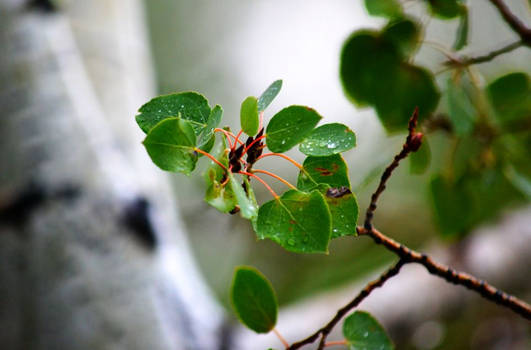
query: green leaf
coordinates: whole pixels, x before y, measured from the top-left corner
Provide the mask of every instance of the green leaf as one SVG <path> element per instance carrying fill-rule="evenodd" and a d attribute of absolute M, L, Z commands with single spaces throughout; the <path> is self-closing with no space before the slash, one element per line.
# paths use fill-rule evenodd
<path fill-rule="evenodd" d="M 235 208 L 237 201 L 231 183 L 227 183 L 223 186 L 221 185 L 226 179 L 226 171 L 214 162 L 210 160 L 210 163 L 205 174 L 205 178 L 208 186 L 205 197 L 206 202 L 218 210 L 225 213 L 229 213 Z M 215 151 L 214 155 L 219 162 L 228 168 L 228 152 L 225 152 L 226 146 L 224 138 Z"/>
<path fill-rule="evenodd" d="M 383 30 L 381 36 L 394 44 L 403 58 L 406 59 L 410 56 L 419 45 L 421 32 L 418 24 L 412 20 L 405 18 L 390 21 Z"/>
<path fill-rule="evenodd" d="M 468 43 L 469 21 L 468 8 L 465 6 L 463 6 L 461 11 L 459 25 L 457 30 L 456 37 L 453 47 L 454 50 L 458 51 L 465 47 Z"/>
<path fill-rule="evenodd" d="M 289 190 L 280 197 L 263 204 L 260 208 L 258 213 L 257 228 L 257 237 L 260 239 L 268 238 L 276 242 L 289 251 L 300 253 L 328 253 L 328 246 L 331 235 L 331 225 L 330 212 L 322 195 L 317 191 L 307 193 L 294 190 Z"/>
<path fill-rule="evenodd" d="M 278 306 L 276 296 L 272 286 L 265 276 L 256 269 L 248 266 L 240 266 L 236 268 L 231 289 L 231 298 L 232 304 L 238 317 L 243 324 L 252 330 L 258 333 L 267 333 L 273 329 L 276 323 L 278 310 Z"/>
<path fill-rule="evenodd" d="M 431 196 L 433 201 L 434 208 L 435 220 L 440 232 L 444 236 L 454 236 L 461 235 L 467 232 L 470 226 L 470 220 L 471 206 L 470 199 L 461 184 L 452 182 L 446 179 L 441 175 L 437 175 L 431 180 L 430 187 Z"/>
<path fill-rule="evenodd" d="M 410 165 L 410 172 L 413 174 L 422 174 L 426 171 L 429 166 L 431 158 L 431 153 L 427 138 L 424 135 L 420 148 L 415 152 L 409 155 Z"/>
<path fill-rule="evenodd" d="M 439 93 L 434 82 L 434 77 L 429 71 L 403 61 L 402 54 L 395 44 L 387 39 L 380 37 L 378 33 L 370 31 L 358 31 L 353 34 L 344 45 L 341 55 L 340 74 L 344 90 L 347 96 L 358 106 L 373 106 L 376 110 L 379 118 L 385 128 L 389 131 L 402 131 L 406 129 L 410 117 L 415 107 L 419 107 L 419 121 L 432 113 L 437 105 L 439 98 Z"/>
<path fill-rule="evenodd" d="M 240 115 L 241 127 L 244 133 L 250 136 L 254 136 L 258 132 L 259 124 L 258 105 L 258 101 L 256 97 L 250 96 L 245 99 L 241 104 Z"/>
<path fill-rule="evenodd" d="M 477 112 L 475 107 L 472 103 L 466 91 L 462 85 L 452 79 L 449 79 L 447 85 L 448 115 L 454 130 L 457 135 L 467 135 L 472 132 L 476 121 L 478 112 Z"/>
<path fill-rule="evenodd" d="M 365 6 L 369 14 L 373 16 L 378 16 L 382 17 L 391 18 L 398 17 L 402 15 L 402 6 L 398 0 L 365 0 Z"/>
<path fill-rule="evenodd" d="M 445 19 L 450 19 L 459 16 L 462 10 L 462 5 L 459 0 L 427 0 L 429 4 L 430 9 L 435 16 Z"/>
<path fill-rule="evenodd" d="M 260 112 L 265 110 L 270 104 L 278 94 L 280 92 L 282 85 L 282 80 L 277 80 L 271 84 L 262 94 L 258 100 L 258 109 Z"/>
<path fill-rule="evenodd" d="M 300 144 L 299 149 L 302 153 L 312 156 L 326 156 L 343 152 L 355 147 L 356 143 L 356 137 L 353 131 L 352 131 L 345 125 L 337 123 L 332 123 L 323 125 L 313 130 L 307 138 Z"/>
<path fill-rule="evenodd" d="M 347 166 L 340 154 L 324 157 L 318 157 L 310 156 L 306 158 L 303 164 L 303 169 L 300 171 L 297 182 L 297 188 L 303 191 L 310 191 L 318 187 L 319 184 L 326 184 L 334 188 L 338 188 L 345 187 L 350 188 L 350 183 L 348 177 L 348 171 Z"/>
<path fill-rule="evenodd" d="M 290 106 L 280 111 L 272 118 L 267 127 L 266 132 L 267 147 L 273 152 L 282 153 L 292 148 L 304 139 L 314 128 L 322 117 L 313 109 L 305 106 Z"/>
<path fill-rule="evenodd" d="M 217 104 L 211 111 L 209 116 L 205 128 L 201 132 L 198 140 L 198 144 L 203 151 L 210 152 L 202 148 L 202 146 L 209 143 L 213 138 L 214 133 L 214 129 L 218 126 L 222 118 L 223 113 L 223 109 Z"/>
<path fill-rule="evenodd" d="M 330 211 L 332 230 L 331 239 L 338 238 L 338 237 L 357 234 L 356 228 L 359 210 L 356 198 L 349 188 L 345 186 L 337 188 L 333 188 L 327 185 L 322 185 L 318 188 L 323 195 Z"/>
<path fill-rule="evenodd" d="M 160 168 L 167 171 L 180 172 L 187 174 L 194 170 L 198 158 L 197 154 L 194 150 L 196 141 L 196 137 L 191 123 L 185 120 L 178 118 L 169 118 L 162 121 L 152 128 L 143 142 L 149 155 L 154 163 Z"/>
<path fill-rule="evenodd" d="M 139 113 L 136 117 L 136 121 L 142 130 L 147 133 L 158 123 L 162 120 L 173 117 L 180 117 L 189 121 L 193 124 L 197 136 L 207 124 L 211 111 L 208 102 L 204 96 L 194 92 L 182 92 L 178 93 L 156 97 L 145 104 L 140 108 Z"/>
<path fill-rule="evenodd" d="M 490 83 L 487 88 L 487 94 L 491 103 L 497 114 L 497 118 L 502 125 L 515 131 L 519 131 L 521 122 L 530 121 L 531 111 L 531 79 L 525 72 L 515 72 L 503 76 Z"/>
<path fill-rule="evenodd" d="M 240 213 L 242 217 L 247 219 L 252 220 L 257 217 L 258 213 L 258 208 L 255 201 L 250 198 L 249 197 L 244 189 L 233 174 L 229 172 L 229 181 L 236 197 L 238 204 L 240 208 Z"/>
<path fill-rule="evenodd" d="M 361 311 L 356 311 L 345 319 L 343 326 L 343 334 L 345 337 L 351 350 L 364 350 L 368 349 L 389 350 L 393 349 L 392 343 L 383 327 L 369 313 Z"/>

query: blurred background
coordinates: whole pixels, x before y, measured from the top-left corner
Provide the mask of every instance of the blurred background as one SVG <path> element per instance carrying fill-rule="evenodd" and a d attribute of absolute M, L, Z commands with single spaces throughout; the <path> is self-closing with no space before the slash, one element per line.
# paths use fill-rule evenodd
<path fill-rule="evenodd" d="M 223 124 L 239 130 L 239 104 L 248 95 L 258 96 L 273 80 L 284 79 L 282 91 L 266 112 L 266 120 L 288 104 L 311 105 L 326 121 L 344 123 L 356 132 L 358 146 L 344 155 L 362 216 L 381 173 L 401 147 L 405 133 L 387 133 L 372 108 L 356 108 L 344 94 L 339 75 L 340 52 L 349 35 L 362 28 L 381 29 L 388 20 L 369 15 L 361 0 L 219 1 L 196 0 L 36 1 L 0 0 L 2 47 L 0 96 L 4 110 L 0 145 L 2 258 L 1 319 L 4 326 L 0 339 L 7 349 L 60 348 L 263 349 L 282 346 L 273 335 L 257 335 L 237 325 L 227 296 L 235 265 L 254 265 L 272 281 L 282 308 L 277 329 L 290 341 L 301 339 L 326 322 L 367 283 L 397 258 L 366 238 L 342 237 L 331 242 L 330 255 L 305 255 L 289 253 L 270 241 L 257 241 L 248 220 L 221 214 L 203 201 L 205 186 L 202 176 L 166 175 L 152 164 L 141 145 L 142 134 L 133 121 L 137 109 L 155 95 L 188 90 L 198 91 L 224 108 Z M 531 300 L 531 211 L 528 191 L 462 235 L 443 236 L 436 223 L 429 184 L 434 175 L 445 169 L 453 139 L 443 131 L 430 132 L 431 163 L 422 175 L 411 174 L 407 160 L 397 169 L 381 199 L 374 223 L 381 231 L 412 248 L 426 251 L 459 270 L 468 271 L 525 300 Z M 389 332 L 398 349 L 531 349 L 530 322 L 463 289 L 437 280 L 421 268 L 407 266 L 401 274 L 359 306 L 372 312 Z M 411 61 L 436 73 L 448 58 L 436 47 L 451 48 L 459 22 L 433 17 L 424 1 L 401 1 L 406 12 L 422 25 L 423 41 Z M 469 44 L 460 54 L 476 56 L 508 44 L 517 38 L 488 1 L 469 0 Z M 474 68 L 482 87 L 502 75 L 517 71 L 531 74 L 531 49 L 522 47 Z M 290 163 L 266 159 L 263 164 L 294 184 L 298 172 Z M 531 13 L 528 0 L 506 0 L 523 22 L 531 26 Z M 82 192 L 74 205 L 63 198 L 64 184 L 72 185 Z M 444 87 L 451 72 L 435 75 L 437 84 Z M 256 186 L 259 203 L 269 200 L 269 193 Z M 531 164 L 531 150 L 519 144 L 519 150 Z M 508 195 L 503 191 L 488 200 L 504 202 Z M 294 149 L 287 154 L 302 163 L 303 155 Z M 446 114 L 443 100 L 436 113 Z"/>

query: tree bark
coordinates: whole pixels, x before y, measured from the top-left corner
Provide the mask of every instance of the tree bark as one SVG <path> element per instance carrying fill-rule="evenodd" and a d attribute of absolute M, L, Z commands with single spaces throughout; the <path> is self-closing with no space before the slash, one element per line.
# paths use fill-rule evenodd
<path fill-rule="evenodd" d="M 141 134 L 136 131 L 133 118 L 135 109 L 153 94 L 147 46 L 142 35 L 134 40 L 136 34 L 143 33 L 140 2 L 132 0 L 114 1 L 73 1 L 65 11 L 47 6 L 45 1 L 0 0 L 0 43 L 3 53 L 0 57 L 0 98 L 3 116 L 0 126 L 0 278 L 0 348 L 12 349 L 219 349 L 219 336 L 222 314 L 201 277 L 191 255 L 170 186 L 141 152 Z M 122 34 L 125 27 L 131 35 Z"/>

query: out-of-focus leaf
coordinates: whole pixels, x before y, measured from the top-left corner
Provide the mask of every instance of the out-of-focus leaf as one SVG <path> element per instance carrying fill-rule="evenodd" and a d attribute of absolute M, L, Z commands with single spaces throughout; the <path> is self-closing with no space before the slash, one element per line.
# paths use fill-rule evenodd
<path fill-rule="evenodd" d="M 262 94 L 258 100 L 258 109 L 260 112 L 265 110 L 270 104 L 278 94 L 280 92 L 282 85 L 282 80 L 277 80 L 271 84 Z"/>
<path fill-rule="evenodd" d="M 503 126 L 515 131 L 519 131 L 522 122 L 528 126 L 531 119 L 531 79 L 525 72 L 516 72 L 508 74 L 497 79 L 488 85 L 487 90 L 487 94 L 492 105 L 497 113 L 497 118 Z"/>
<path fill-rule="evenodd" d="M 318 157 L 310 156 L 306 158 L 303 164 L 303 168 L 299 174 L 297 182 L 297 188 L 303 191 L 309 191 L 317 188 L 319 184 L 325 184 L 335 188 L 345 187 L 350 189 L 350 183 L 348 177 L 348 171 L 347 166 L 340 154 L 324 157 Z"/>
<path fill-rule="evenodd" d="M 459 25 L 457 30 L 456 37 L 453 47 L 456 51 L 460 50 L 468 44 L 469 21 L 468 8 L 465 6 L 463 6 L 461 12 Z"/>
<path fill-rule="evenodd" d="M 433 76 L 429 71 L 402 61 L 402 56 L 396 45 L 388 39 L 380 37 L 378 33 L 369 31 L 358 31 L 353 34 L 344 45 L 341 55 L 340 75 L 345 93 L 358 106 L 372 106 L 376 109 L 379 119 L 388 131 L 402 131 L 406 129 L 410 117 L 416 106 L 419 108 L 419 119 L 421 120 L 433 112 L 439 100 L 439 94 L 434 82 Z"/>
<path fill-rule="evenodd" d="M 180 172 L 188 174 L 194 170 L 198 158 L 197 154 L 194 150 L 196 143 L 196 137 L 192 125 L 189 121 L 179 118 L 167 118 L 160 122 L 155 127 L 151 128 L 143 143 L 152 161 L 160 168 L 167 171 Z"/>
<path fill-rule="evenodd" d="M 343 326 L 343 334 L 347 341 L 350 350 L 366 350 L 370 349 L 387 350 L 392 350 L 393 346 L 386 332 L 376 319 L 372 317 L 369 313 L 361 311 L 356 311 L 345 319 Z"/>
<path fill-rule="evenodd" d="M 383 17 L 392 18 L 401 16 L 403 11 L 402 6 L 398 0 L 365 0 L 365 6 L 369 14 L 373 16 L 379 16 Z"/>
<path fill-rule="evenodd" d="M 322 117 L 313 109 L 305 106 L 290 106 L 280 111 L 272 118 L 267 127 L 266 132 L 267 147 L 273 152 L 281 153 L 287 151 L 300 142 L 312 131 Z"/>
<path fill-rule="evenodd" d="M 326 156 L 343 152 L 353 148 L 356 144 L 356 137 L 353 131 L 343 124 L 335 123 L 323 125 L 313 130 L 307 138 L 300 144 L 299 149 L 303 154 L 314 156 Z"/>
<path fill-rule="evenodd" d="M 249 328 L 258 333 L 267 333 L 273 329 L 276 323 L 278 310 L 278 306 L 276 296 L 272 286 L 264 275 L 254 268 L 247 266 L 240 266 L 236 268 L 231 289 L 231 301 L 240 321 Z"/>
<path fill-rule="evenodd" d="M 471 133 L 477 118 L 478 113 L 462 85 L 452 79 L 449 79 L 447 85 L 447 92 L 448 114 L 454 130 L 457 135 L 467 135 Z"/>
<path fill-rule="evenodd" d="M 141 129 L 146 133 L 158 123 L 164 119 L 174 117 L 180 117 L 191 122 L 194 128 L 196 135 L 199 135 L 206 126 L 211 112 L 207 99 L 202 95 L 195 92 L 182 92 L 156 97 L 145 104 L 139 109 L 139 113 L 136 117 L 136 120 Z"/>
<path fill-rule="evenodd" d="M 250 136 L 254 136 L 258 131 L 259 124 L 258 107 L 258 101 L 256 97 L 250 96 L 245 99 L 241 104 L 240 115 L 241 127 L 244 133 Z"/>
<path fill-rule="evenodd" d="M 398 51 L 404 59 L 407 59 L 414 51 L 418 46 L 420 39 L 420 27 L 415 21 L 405 18 L 390 21 L 382 31 L 382 38 L 390 41 L 397 47 Z"/>
<path fill-rule="evenodd" d="M 285 193 L 279 198 L 274 199 L 266 203 L 261 206 L 258 213 L 257 228 L 256 232 L 259 239 L 263 239 L 267 238 L 276 242 L 289 251 L 300 253 L 328 253 L 328 246 L 331 235 L 331 224 L 330 213 L 326 203 L 323 197 L 319 191 L 315 191 L 308 193 L 295 190 L 290 190 Z"/>
<path fill-rule="evenodd" d="M 459 16 L 462 10 L 462 6 L 461 1 L 457 0 L 427 0 L 431 11 L 435 16 L 445 19 L 450 19 Z"/>
<path fill-rule="evenodd" d="M 426 171 L 429 166 L 431 158 L 431 153 L 427 138 L 424 135 L 420 148 L 415 152 L 409 155 L 410 165 L 410 172 L 413 174 L 422 174 Z"/>
<path fill-rule="evenodd" d="M 448 180 L 441 175 L 437 175 L 431 180 L 430 187 L 431 196 L 433 201 L 434 208 L 435 220 L 440 232 L 443 236 L 452 237 L 466 233 L 470 226 L 470 219 L 471 205 L 470 200 L 462 187 Z"/>

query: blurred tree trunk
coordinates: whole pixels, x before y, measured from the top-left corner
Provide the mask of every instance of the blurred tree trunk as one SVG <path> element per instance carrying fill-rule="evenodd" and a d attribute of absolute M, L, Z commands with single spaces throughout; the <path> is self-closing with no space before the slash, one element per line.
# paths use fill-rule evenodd
<path fill-rule="evenodd" d="M 140 143 L 142 136 L 134 124 L 134 111 L 154 93 L 140 1 L 132 0 L 98 1 L 70 1 L 65 9 L 57 9 L 48 1 L 0 0 L 0 102 L 3 110 L 0 128 L 0 321 L 0 349 L 219 349 L 221 312 L 205 285 L 192 259 L 171 189 L 161 174 L 147 160 Z"/>

